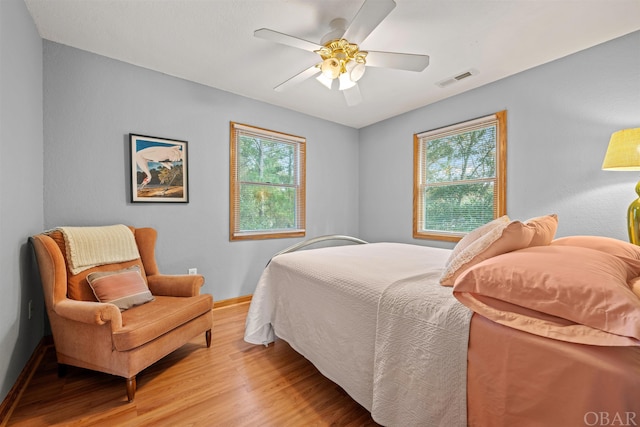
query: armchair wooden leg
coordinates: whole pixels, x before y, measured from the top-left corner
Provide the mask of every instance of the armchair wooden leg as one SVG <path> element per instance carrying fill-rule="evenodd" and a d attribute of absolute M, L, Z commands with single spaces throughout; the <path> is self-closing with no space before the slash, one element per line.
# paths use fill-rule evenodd
<path fill-rule="evenodd" d="M 205 335 L 206 341 L 206 345 L 208 349 L 211 345 L 211 340 L 212 334 L 211 329 L 210 329 L 206 331 Z"/>
<path fill-rule="evenodd" d="M 128 402 L 132 402 L 134 399 L 136 391 L 136 377 L 135 375 L 131 377 L 126 379 L 126 388 L 127 392 Z"/>

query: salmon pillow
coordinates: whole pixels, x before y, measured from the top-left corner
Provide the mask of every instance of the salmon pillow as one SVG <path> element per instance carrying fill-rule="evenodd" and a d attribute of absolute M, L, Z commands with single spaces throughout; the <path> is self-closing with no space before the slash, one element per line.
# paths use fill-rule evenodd
<path fill-rule="evenodd" d="M 489 233 L 493 230 L 504 227 L 511 221 L 507 215 L 504 215 L 478 227 L 464 236 L 456 245 L 452 251 L 446 265 L 448 266 L 452 260 L 456 259 L 460 253 L 476 241 Z"/>
<path fill-rule="evenodd" d="M 533 228 L 535 233 L 529 246 L 544 246 L 548 245 L 553 241 L 558 225 L 558 219 L 556 214 L 549 215 L 532 218 L 523 223 L 529 227 Z"/>
<path fill-rule="evenodd" d="M 96 297 L 99 302 L 115 304 L 121 311 L 155 300 L 140 272 L 140 267 L 137 265 L 126 269 L 114 271 L 104 271 L 91 273 L 87 276 L 87 280 Z"/>
<path fill-rule="evenodd" d="M 601 251 L 621 257 L 627 257 L 640 260 L 640 247 L 628 242 L 612 238 L 600 236 L 568 236 L 551 241 L 551 245 L 556 246 L 573 246 L 593 249 Z"/>
<path fill-rule="evenodd" d="M 528 247 L 535 233 L 534 229 L 518 221 L 509 221 L 508 217 L 503 216 L 467 234 L 456 246 L 452 252 L 446 264 L 445 270 L 440 279 L 440 284 L 444 286 L 453 286 L 455 280 L 464 271 L 472 266 L 492 257 L 512 251 Z"/>
<path fill-rule="evenodd" d="M 637 278 L 632 279 L 629 283 L 631 290 L 634 294 L 640 298 L 640 277 L 635 277 Z"/>
<path fill-rule="evenodd" d="M 501 324 L 537 335 L 575 343 L 609 346 L 640 346 L 640 299 L 632 292 L 629 283 L 640 274 L 636 263 L 629 264 L 619 257 L 594 249 L 570 246 L 551 245 L 532 247 L 493 257 L 466 270 L 455 282 L 453 293 L 460 302 L 482 316 Z"/>

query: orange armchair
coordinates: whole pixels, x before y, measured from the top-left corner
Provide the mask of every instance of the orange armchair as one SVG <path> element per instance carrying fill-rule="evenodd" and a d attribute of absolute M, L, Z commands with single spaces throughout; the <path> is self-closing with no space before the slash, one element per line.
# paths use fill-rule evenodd
<path fill-rule="evenodd" d="M 136 389 L 136 375 L 144 369 L 183 345 L 200 333 L 205 333 L 206 345 L 210 348 L 211 340 L 213 297 L 208 294 L 198 294 L 205 279 L 200 275 L 163 275 L 159 273 L 155 258 L 156 231 L 151 228 L 130 228 L 134 235 L 140 258 L 128 261 L 97 266 L 75 274 L 69 268 L 64 236 L 60 231 L 35 235 L 30 240 L 34 248 L 40 272 L 46 308 L 51 327 L 60 373 L 69 365 L 107 373 L 126 378 L 126 389 L 129 402 L 134 400 Z M 122 311 L 112 303 L 98 301 L 86 278 L 93 272 L 118 271 L 135 265 L 139 266 L 141 274 L 153 296 L 153 301 Z"/>

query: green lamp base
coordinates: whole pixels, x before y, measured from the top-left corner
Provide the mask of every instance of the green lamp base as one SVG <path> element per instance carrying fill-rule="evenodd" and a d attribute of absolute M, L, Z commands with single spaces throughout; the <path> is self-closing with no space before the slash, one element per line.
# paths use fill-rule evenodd
<path fill-rule="evenodd" d="M 630 205 L 628 209 L 628 225 L 629 241 L 634 244 L 640 245 L 640 180 L 636 186 L 636 193 L 638 194 L 639 198 L 633 201 Z"/>

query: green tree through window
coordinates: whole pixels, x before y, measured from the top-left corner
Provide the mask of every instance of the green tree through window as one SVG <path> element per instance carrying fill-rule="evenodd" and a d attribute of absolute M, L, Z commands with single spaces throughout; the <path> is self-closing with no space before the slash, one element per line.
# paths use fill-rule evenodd
<path fill-rule="evenodd" d="M 414 135 L 414 237 L 447 240 L 458 240 L 466 233 L 488 222 L 504 213 L 505 128 L 506 111 L 494 115 L 448 127 Z"/>
<path fill-rule="evenodd" d="M 231 152 L 232 156 L 231 173 L 231 240 L 246 239 L 304 236 L 304 166 L 305 144 L 304 139 L 248 126 L 232 123 Z"/>

